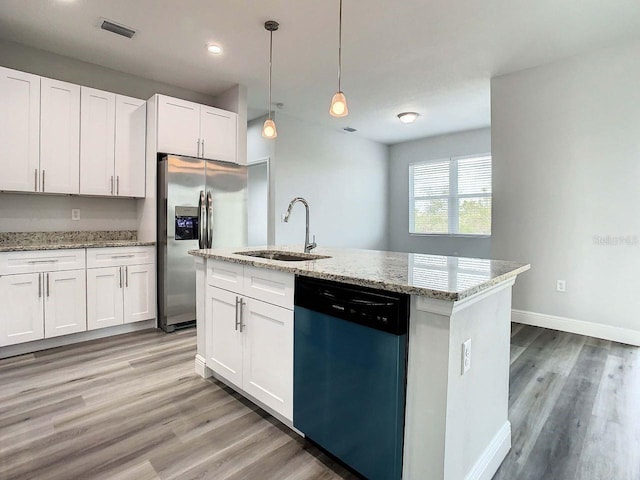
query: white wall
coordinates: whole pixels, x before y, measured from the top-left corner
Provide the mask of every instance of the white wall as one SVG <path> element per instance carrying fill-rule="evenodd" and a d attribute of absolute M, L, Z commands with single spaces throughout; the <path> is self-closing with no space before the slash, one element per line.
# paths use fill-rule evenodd
<path fill-rule="evenodd" d="M 273 212 L 275 211 L 275 179 L 273 173 L 273 167 L 275 152 L 275 141 L 266 139 L 262 137 L 262 127 L 267 115 L 250 121 L 249 120 L 247 128 L 247 162 L 250 164 L 260 160 L 269 159 L 269 174 L 268 191 L 267 195 L 268 199 L 267 212 L 267 244 L 271 245 L 275 245 L 275 221 Z"/>
<path fill-rule="evenodd" d="M 494 185 L 492 257 L 531 262 L 533 268 L 518 279 L 514 291 L 514 309 L 552 316 L 519 315 L 518 319 L 640 344 L 640 294 L 640 214 L 640 41 L 576 57 L 560 62 L 492 79 L 492 140 Z M 594 241 L 595 236 L 616 238 L 628 235 L 633 244 L 602 245 Z M 556 293 L 556 279 L 566 280 L 566 293 Z"/>
<path fill-rule="evenodd" d="M 62 231 L 137 230 L 136 200 L 131 199 L 66 196 L 0 193 L 0 232 Z M 71 209 L 80 208 L 81 217 L 79 221 L 71 221 Z"/>
<path fill-rule="evenodd" d="M 490 238 L 475 238 L 433 235 L 409 235 L 409 164 L 415 162 L 491 152 L 491 128 L 485 128 L 470 131 L 425 138 L 393 145 L 390 148 L 389 175 L 389 206 L 390 250 L 397 251 L 488 258 L 490 254 Z"/>
<path fill-rule="evenodd" d="M 388 152 L 387 146 L 341 131 L 314 124 L 279 113 L 276 118 L 278 136 L 275 142 L 275 152 L 271 171 L 275 184 L 275 243 L 300 245 L 304 242 L 305 214 L 303 205 L 295 205 L 289 223 L 281 222 L 280 217 L 286 210 L 291 199 L 297 196 L 303 196 L 310 204 L 310 231 L 317 236 L 317 245 L 388 250 L 388 180 L 387 176 Z"/>
<path fill-rule="evenodd" d="M 264 246 L 268 244 L 268 195 L 269 191 L 268 186 L 269 179 L 268 170 L 268 162 L 249 164 L 248 168 L 247 191 L 247 245 L 252 246 Z"/>

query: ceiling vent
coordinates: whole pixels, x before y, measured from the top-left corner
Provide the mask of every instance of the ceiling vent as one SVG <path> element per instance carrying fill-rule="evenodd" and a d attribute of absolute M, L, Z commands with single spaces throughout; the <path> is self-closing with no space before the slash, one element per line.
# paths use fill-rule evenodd
<path fill-rule="evenodd" d="M 357 131 L 357 129 L 350 127 L 344 127 L 343 130 L 347 132 L 352 133 Z"/>
<path fill-rule="evenodd" d="M 105 19 L 101 19 L 100 29 L 102 29 L 130 39 L 135 35 L 136 31 L 127 27 L 115 23 L 109 20 Z"/>

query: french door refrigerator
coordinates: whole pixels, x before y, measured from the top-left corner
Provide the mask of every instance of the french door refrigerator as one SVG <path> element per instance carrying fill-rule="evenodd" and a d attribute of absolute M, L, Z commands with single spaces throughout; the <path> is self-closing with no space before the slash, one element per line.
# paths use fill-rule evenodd
<path fill-rule="evenodd" d="M 194 258 L 186 253 L 192 249 L 215 248 L 239 248 L 247 244 L 247 168 L 236 164 L 186 157 L 168 155 L 160 158 L 158 165 L 158 219 L 157 223 L 158 259 L 158 292 L 159 324 L 163 330 L 170 332 L 182 324 L 187 325 L 196 319 L 196 284 Z"/>

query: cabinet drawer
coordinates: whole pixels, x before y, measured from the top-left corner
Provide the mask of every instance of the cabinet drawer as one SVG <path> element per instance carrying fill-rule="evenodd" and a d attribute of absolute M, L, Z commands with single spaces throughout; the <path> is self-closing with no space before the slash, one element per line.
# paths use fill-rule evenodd
<path fill-rule="evenodd" d="M 99 248 L 91 248 L 87 249 L 87 268 L 92 268 L 135 265 L 155 263 L 156 259 L 155 251 L 155 247 L 149 246 L 141 247 L 121 247 Z"/>
<path fill-rule="evenodd" d="M 243 265 L 234 263 L 212 260 L 207 260 L 207 284 L 211 286 L 220 288 L 242 294 L 243 292 L 243 273 L 244 269 Z"/>
<path fill-rule="evenodd" d="M 85 249 L 67 249 L 62 250 L 23 251 L 17 252 L 4 252 L 0 253 L 0 275 L 20 274 L 81 269 L 85 268 Z"/>
<path fill-rule="evenodd" d="M 292 310 L 294 302 L 294 274 L 260 268 L 246 266 L 244 269 L 244 295 Z"/>

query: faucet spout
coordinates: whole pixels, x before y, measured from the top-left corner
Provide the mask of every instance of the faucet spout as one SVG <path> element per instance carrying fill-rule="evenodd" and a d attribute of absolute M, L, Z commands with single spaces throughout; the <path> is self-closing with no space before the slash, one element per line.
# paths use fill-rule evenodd
<path fill-rule="evenodd" d="M 303 204 L 305 208 L 306 212 L 305 242 L 304 251 L 305 253 L 309 253 L 313 248 L 316 248 L 315 235 L 314 236 L 314 241 L 310 243 L 309 240 L 309 206 L 307 201 L 302 197 L 295 197 L 290 203 L 286 212 L 283 221 L 288 222 L 290 216 L 294 205 L 299 202 Z"/>

